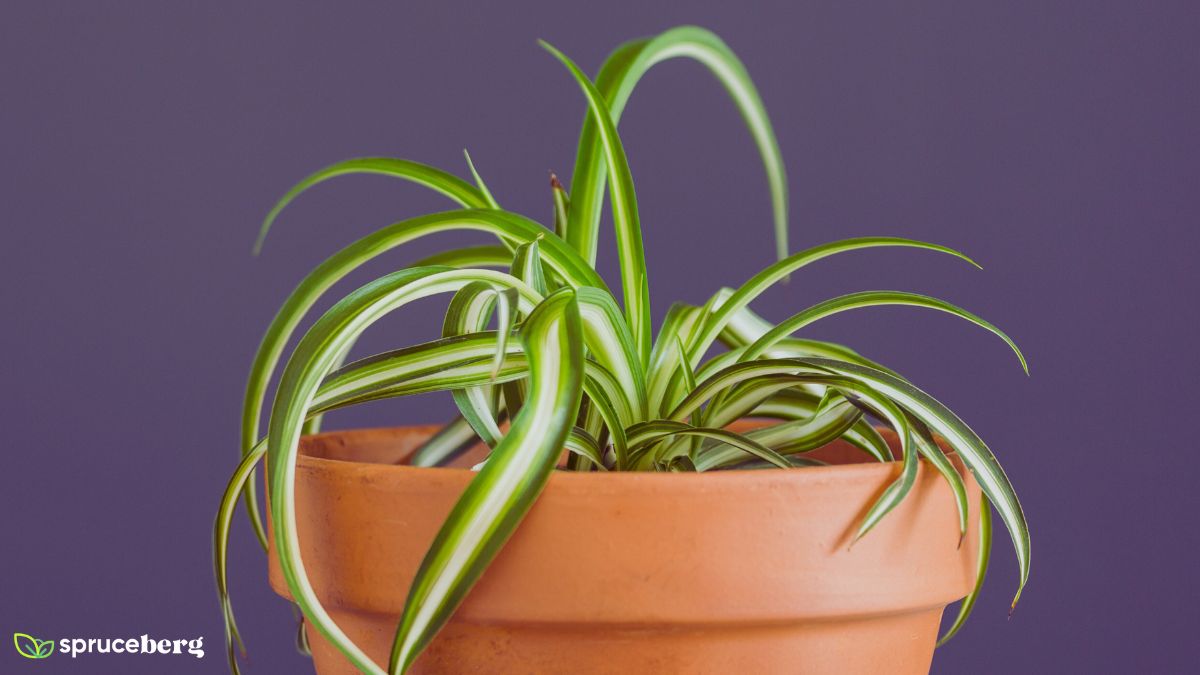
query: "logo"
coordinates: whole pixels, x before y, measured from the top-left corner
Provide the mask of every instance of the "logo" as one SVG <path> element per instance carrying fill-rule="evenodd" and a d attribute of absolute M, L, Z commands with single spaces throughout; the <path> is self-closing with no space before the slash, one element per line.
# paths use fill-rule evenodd
<path fill-rule="evenodd" d="M 204 657 L 203 636 L 191 639 L 153 639 L 147 633 L 138 637 L 120 638 L 64 638 L 57 640 L 42 640 L 25 633 L 13 633 L 13 642 L 18 654 L 29 659 L 43 659 L 52 655 L 57 651 L 74 659 L 83 654 L 118 654 L 133 655 L 140 654 L 189 655 L 198 659 Z"/>
<path fill-rule="evenodd" d="M 40 640 L 30 635 L 18 632 L 13 634 L 14 645 L 18 653 L 26 658 L 33 659 L 42 659 L 54 654 L 56 643 L 54 640 Z"/>

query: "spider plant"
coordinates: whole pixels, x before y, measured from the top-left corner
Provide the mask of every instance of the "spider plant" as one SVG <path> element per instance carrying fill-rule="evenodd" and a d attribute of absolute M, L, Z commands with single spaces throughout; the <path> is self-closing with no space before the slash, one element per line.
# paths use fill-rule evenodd
<path fill-rule="evenodd" d="M 267 458 L 271 519 L 283 574 L 302 616 L 364 673 L 404 673 L 442 627 L 520 523 L 553 471 L 707 471 L 764 466 L 789 470 L 815 463 L 803 454 L 841 437 L 880 462 L 898 462 L 897 476 L 869 508 L 854 537 L 863 537 L 910 493 L 922 458 L 946 480 L 956 500 L 961 535 L 972 517 L 983 521 L 978 582 L 943 641 L 958 630 L 971 610 L 990 550 L 990 508 L 970 514 L 964 482 L 937 441 L 953 449 L 973 474 L 1011 536 L 1020 569 L 1015 605 L 1029 574 L 1030 534 L 1013 488 L 991 451 L 954 413 L 902 376 L 844 346 L 795 336 L 810 323 L 847 310 L 884 305 L 904 305 L 949 313 L 1000 336 L 1026 365 L 1014 342 L 992 324 L 945 301 L 899 290 L 864 291 L 831 298 L 772 325 L 749 309 L 752 302 L 773 285 L 826 257 L 871 248 L 909 248 L 946 255 L 974 265 L 968 256 L 945 246 L 897 237 L 860 237 L 787 253 L 788 203 L 784 168 L 768 116 L 743 64 L 716 35 L 697 27 L 682 27 L 617 47 L 593 81 L 555 47 L 540 43 L 564 67 L 588 103 L 569 192 L 552 177 L 553 222 L 545 225 L 502 208 L 466 156 L 473 183 L 421 163 L 391 158 L 354 159 L 329 166 L 298 183 L 273 207 L 262 226 L 256 252 L 277 216 L 297 195 L 338 175 L 371 173 L 400 178 L 439 192 L 455 203 L 453 210 L 407 219 L 380 229 L 333 254 L 304 278 L 272 321 L 253 361 L 243 407 L 240 462 L 225 492 L 215 527 L 216 572 L 232 669 L 238 671 L 234 643 L 241 643 L 226 588 L 226 554 L 229 529 L 237 503 L 242 500 L 261 545 L 268 543 L 253 485 L 256 465 Z M 491 451 L 446 520 L 412 583 L 386 670 L 366 655 L 329 616 L 311 587 L 298 546 L 293 487 L 300 436 L 318 430 L 323 413 L 358 403 L 435 391 L 451 391 L 459 414 L 411 457 L 416 466 L 442 465 L 481 440 Z M 779 259 L 735 289 L 720 289 L 702 306 L 675 303 L 654 335 L 636 192 L 616 124 L 642 74 L 656 64 L 678 56 L 705 64 L 736 103 L 760 152 L 767 176 Z M 341 299 L 302 334 L 280 373 L 265 435 L 260 430 L 268 385 L 300 324 L 327 289 L 368 260 L 428 235 L 457 230 L 480 231 L 496 243 L 446 251 L 372 281 Z M 449 297 L 440 339 L 344 363 L 357 338 L 377 320 L 413 301 L 437 294 Z M 619 295 L 594 270 L 603 197 L 607 187 L 620 265 Z M 744 416 L 773 419 L 772 425 L 736 433 L 728 426 Z M 883 422 L 899 435 L 896 457 L 872 422 Z M 727 350 L 708 356 L 719 341 Z"/>

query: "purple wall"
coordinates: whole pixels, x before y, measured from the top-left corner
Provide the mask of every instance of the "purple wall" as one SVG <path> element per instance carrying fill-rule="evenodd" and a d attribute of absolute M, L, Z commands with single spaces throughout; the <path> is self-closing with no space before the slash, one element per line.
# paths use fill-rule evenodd
<path fill-rule="evenodd" d="M 904 372 L 960 413 L 995 448 L 1023 498 L 1034 538 L 1032 581 L 1013 621 L 1005 620 L 1016 567 L 1003 541 L 975 619 L 935 660 L 935 673 L 1180 672 L 1197 661 L 1191 641 L 1198 624 L 1195 452 L 1183 419 L 1196 402 L 1196 290 L 1200 19 L 1186 3 L 957 3 L 788 3 L 753 11 L 729 2 L 702 2 L 688 12 L 635 2 L 560 3 L 313 10 L 245 3 L 165 8 L 162 3 L 6 3 L 0 13 L 0 361 L 3 431 L 0 500 L 8 527 L 0 555 L 0 642 L 15 630 L 46 636 L 206 636 L 207 658 L 53 658 L 55 672 L 220 672 L 220 619 L 210 570 L 209 529 L 220 491 L 235 462 L 240 388 L 257 339 L 291 286 L 317 261 L 372 228 L 447 202 L 382 178 L 343 179 L 311 192 L 284 215 L 260 260 L 248 255 L 256 226 L 275 197 L 307 172 L 337 159 L 369 154 L 401 155 L 466 173 L 459 153 L 466 146 L 503 204 L 542 219 L 550 215 L 546 170 L 568 174 L 584 101 L 564 70 L 533 43 L 549 38 L 592 72 L 617 42 L 686 21 L 712 27 L 745 59 L 773 115 L 791 178 L 794 247 L 855 235 L 892 234 L 944 242 L 979 258 L 986 272 L 918 252 L 865 252 L 820 264 L 764 298 L 758 309 L 775 319 L 832 294 L 877 287 L 931 292 L 966 306 L 1008 330 L 1031 357 L 1030 379 L 996 338 L 938 313 L 880 309 L 832 320 L 809 334 L 844 341 Z M 722 90 L 695 64 L 670 63 L 650 73 L 630 104 L 622 130 L 641 197 L 656 316 L 674 299 L 699 302 L 717 287 L 741 282 L 772 258 L 765 184 L 751 142 Z M 286 673 L 303 666 L 291 650 L 290 610 L 266 588 L 263 560 L 241 521 L 234 533 L 233 592 L 251 654 L 249 673 Z M 451 407 L 436 397 L 351 411 L 330 421 L 341 426 L 442 420 Z M 375 330 L 364 351 L 429 337 L 439 323 L 408 314 Z M 342 291 L 434 249 L 425 241 L 356 276 Z M 0 645 L 0 671 L 18 673 L 31 666 Z M 612 238 L 606 229 L 602 253 L 612 262 Z"/>

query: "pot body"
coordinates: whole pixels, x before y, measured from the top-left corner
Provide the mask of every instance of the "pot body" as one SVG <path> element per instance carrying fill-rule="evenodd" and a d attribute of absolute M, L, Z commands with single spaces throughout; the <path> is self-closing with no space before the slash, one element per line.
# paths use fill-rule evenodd
<path fill-rule="evenodd" d="M 965 470 L 973 527 L 960 547 L 954 497 L 939 475 L 923 463 L 912 494 L 860 542 L 850 545 L 857 522 L 899 470 L 898 463 L 870 463 L 850 445 L 838 441 L 813 453 L 834 465 L 790 470 L 723 471 L 704 473 L 555 473 L 522 524 L 446 626 L 414 664 L 413 673 L 727 674 L 732 673 L 927 673 L 943 609 L 970 591 L 978 548 L 979 487 Z M 384 667 L 408 589 L 428 546 L 473 473 L 463 468 L 416 468 L 398 464 L 434 430 L 433 426 L 326 433 L 303 439 L 296 475 L 298 531 L 304 563 L 319 598 L 342 629 Z M 316 670 L 323 675 L 356 672 L 337 650 L 309 628 Z M 288 598 L 272 539 L 269 577 L 274 590 Z"/>

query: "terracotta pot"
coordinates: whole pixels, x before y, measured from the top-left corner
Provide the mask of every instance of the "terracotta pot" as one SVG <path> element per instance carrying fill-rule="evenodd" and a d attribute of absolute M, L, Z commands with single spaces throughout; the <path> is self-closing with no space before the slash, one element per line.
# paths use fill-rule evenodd
<path fill-rule="evenodd" d="M 871 463 L 850 445 L 838 442 L 814 453 L 835 466 L 796 469 L 683 473 L 555 473 L 533 509 L 446 627 L 413 666 L 413 673 L 655 673 L 691 673 L 927 673 L 944 606 L 964 596 L 972 586 L 978 534 L 974 527 L 961 548 L 952 493 L 933 469 L 923 465 L 914 492 L 865 538 L 850 548 L 850 534 L 872 501 L 898 473 L 898 464 Z M 303 559 L 319 597 L 345 632 L 384 667 L 410 582 L 439 526 L 474 474 L 463 468 L 419 468 L 397 465 L 434 430 L 433 426 L 326 433 L 303 439 L 297 473 L 297 515 Z M 338 651 L 309 630 L 316 670 L 323 675 L 355 672 Z M 279 594 L 289 596 L 273 546 L 270 553 L 270 583 Z M 980 491 L 968 474 L 971 511 L 978 514 Z"/>

